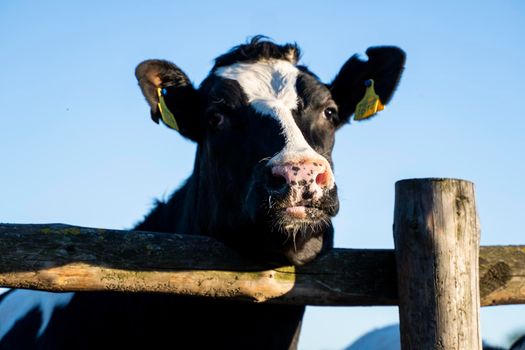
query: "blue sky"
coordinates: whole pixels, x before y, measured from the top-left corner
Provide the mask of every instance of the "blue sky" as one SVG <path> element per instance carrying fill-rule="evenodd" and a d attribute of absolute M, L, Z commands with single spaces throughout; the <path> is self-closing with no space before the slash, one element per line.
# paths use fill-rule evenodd
<path fill-rule="evenodd" d="M 0 162 L 0 221 L 24 223 L 57 222 L 107 228 L 131 228 L 151 207 L 154 198 L 168 196 L 191 172 L 195 146 L 168 129 L 150 122 L 148 109 L 132 74 L 137 63 L 148 58 L 166 58 L 178 64 L 197 85 L 208 74 L 213 58 L 256 34 L 264 34 L 279 42 L 296 41 L 303 49 L 303 62 L 324 81 L 330 81 L 347 58 L 377 44 L 399 45 L 408 53 L 406 71 L 394 99 L 384 112 L 369 122 L 355 123 L 338 132 L 334 154 L 336 175 L 341 197 L 341 212 L 335 221 L 337 247 L 391 248 L 394 183 L 399 179 L 418 177 L 451 177 L 469 179 L 476 184 L 478 209 L 482 226 L 482 244 L 525 244 L 521 216 L 525 212 L 524 151 L 525 114 L 523 110 L 525 67 L 525 6 L 522 1 L 395 1 L 323 1 L 268 1 L 251 3 L 246 1 L 5 1 L 0 2 Z M 300 349 L 340 349 L 368 329 L 397 321 L 397 308 L 308 308 Z M 524 306 L 482 309 L 482 330 L 485 338 L 503 344 L 511 331 L 525 329 Z"/>

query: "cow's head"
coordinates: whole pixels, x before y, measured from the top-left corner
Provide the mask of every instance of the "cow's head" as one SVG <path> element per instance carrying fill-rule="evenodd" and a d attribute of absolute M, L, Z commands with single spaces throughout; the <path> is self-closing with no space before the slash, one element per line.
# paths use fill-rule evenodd
<path fill-rule="evenodd" d="M 368 61 L 352 55 L 330 84 L 324 84 L 304 66 L 298 64 L 300 54 L 297 46 L 289 44 L 281 46 L 257 37 L 247 44 L 238 46 L 216 59 L 214 67 L 198 89 L 194 88 L 186 75 L 175 64 L 162 60 L 149 60 L 141 63 L 136 70 L 136 75 L 143 93 L 151 107 L 151 116 L 156 123 L 160 120 L 186 137 L 198 143 L 197 157 L 192 181 L 196 196 L 194 207 L 197 225 L 193 228 L 204 234 L 213 235 L 229 243 L 254 252 L 283 256 L 296 265 L 310 261 L 322 251 L 332 245 L 331 219 L 338 211 L 338 201 L 331 154 L 336 130 L 348 121 L 365 93 L 365 80 L 374 79 L 375 90 L 384 104 L 388 103 L 400 78 L 405 58 L 403 51 L 395 47 L 376 47 L 367 49 Z"/>

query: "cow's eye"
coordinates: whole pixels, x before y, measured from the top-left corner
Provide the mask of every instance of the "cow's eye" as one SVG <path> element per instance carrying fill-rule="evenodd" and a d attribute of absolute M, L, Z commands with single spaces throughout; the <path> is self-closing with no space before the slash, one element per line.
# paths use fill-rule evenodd
<path fill-rule="evenodd" d="M 215 111 L 210 117 L 208 122 L 210 126 L 210 127 L 215 129 L 220 127 L 224 122 L 225 118 L 223 114 L 216 112 Z"/>
<path fill-rule="evenodd" d="M 336 109 L 332 107 L 329 107 L 324 110 L 324 115 L 329 121 L 333 121 L 335 118 L 337 114 L 337 110 Z"/>

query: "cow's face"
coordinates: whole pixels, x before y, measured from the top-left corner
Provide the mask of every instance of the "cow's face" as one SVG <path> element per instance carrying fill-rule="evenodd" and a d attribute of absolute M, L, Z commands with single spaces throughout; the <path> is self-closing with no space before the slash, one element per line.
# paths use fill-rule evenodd
<path fill-rule="evenodd" d="M 231 244 L 265 254 L 285 256 L 292 263 L 299 265 L 311 260 L 332 244 L 332 229 L 330 220 L 338 211 L 337 191 L 331 155 L 334 144 L 335 131 L 351 117 L 358 101 L 365 95 L 365 80 L 374 79 L 376 91 L 384 104 L 388 102 L 399 79 L 404 62 L 404 52 L 394 47 L 380 47 L 367 50 L 369 61 L 362 61 L 355 56 L 348 60 L 330 85 L 324 84 L 304 66 L 297 65 L 299 50 L 294 44 L 281 46 L 256 39 L 248 44 L 239 46 L 217 59 L 214 68 L 198 89 L 194 89 L 186 76 L 178 67 L 166 61 L 156 60 L 145 61 L 138 66 L 136 73 L 143 92 L 152 108 L 152 117 L 156 122 L 160 119 L 199 144 L 194 177 L 200 226 L 201 233 L 215 235 Z M 171 114 L 176 121 L 176 125 L 169 121 Z"/>

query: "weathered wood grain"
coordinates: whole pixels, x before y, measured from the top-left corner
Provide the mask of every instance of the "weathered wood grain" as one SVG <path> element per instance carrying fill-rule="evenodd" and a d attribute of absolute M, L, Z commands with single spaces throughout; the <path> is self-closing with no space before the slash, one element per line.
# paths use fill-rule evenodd
<path fill-rule="evenodd" d="M 321 305 L 389 305 L 395 303 L 395 284 L 394 255 L 389 250 L 337 250 L 319 259 L 315 263 L 301 268 L 257 263 L 239 255 L 223 244 L 208 237 L 160 233 L 119 231 L 77 227 L 58 224 L 42 225 L 26 225 L 0 224 L 0 286 L 58 291 L 93 291 L 110 290 L 128 292 L 157 292 L 187 295 L 231 298 L 258 302 L 267 301 L 279 303 Z"/>
<path fill-rule="evenodd" d="M 34 225 L 0 224 L 0 286 L 58 291 L 90 291 L 113 290 L 117 292 L 155 292 L 230 298 L 258 302 L 318 305 L 350 306 L 355 305 L 398 305 L 394 250 L 371 250 L 337 249 L 302 268 L 258 264 L 240 255 L 210 237 L 86 228 L 57 224 Z M 525 246 L 481 247 L 480 260 L 481 304 L 489 305 L 525 303 Z"/>
<path fill-rule="evenodd" d="M 471 182 L 453 179 L 415 179 L 396 182 L 396 196 L 394 214 L 394 239 L 396 251 L 398 282 L 401 346 L 403 350 L 436 349 L 461 350 L 459 349 L 481 350 L 480 319 L 480 296 L 478 272 L 480 229 L 475 204 L 474 186 Z"/>

